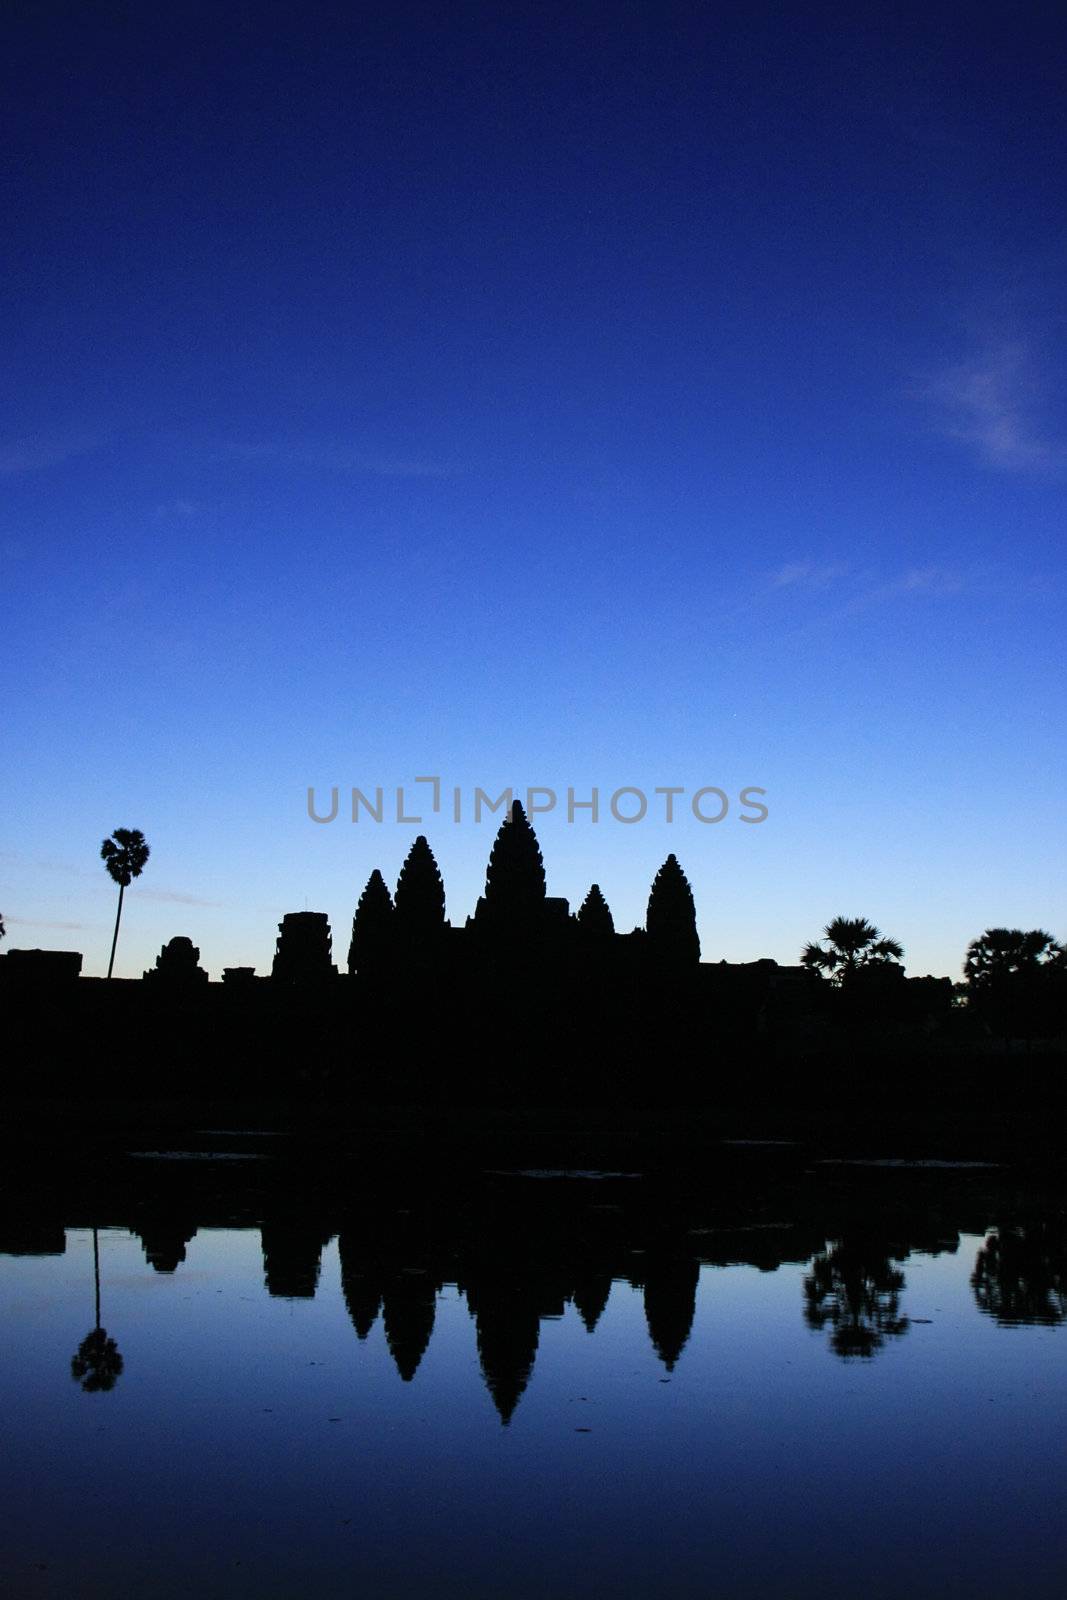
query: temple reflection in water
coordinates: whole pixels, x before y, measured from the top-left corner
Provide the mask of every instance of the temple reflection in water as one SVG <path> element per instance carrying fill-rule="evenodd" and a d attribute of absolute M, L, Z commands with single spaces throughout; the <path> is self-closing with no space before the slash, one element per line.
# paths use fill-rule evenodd
<path fill-rule="evenodd" d="M 277 1170 L 221 1174 L 159 1162 L 154 1182 L 96 1197 L 110 1226 L 125 1226 L 141 1243 L 146 1265 L 155 1275 L 181 1274 L 200 1228 L 258 1228 L 265 1289 L 268 1297 L 302 1303 L 337 1288 L 322 1282 L 324 1252 L 336 1241 L 341 1296 L 359 1345 L 378 1329 L 401 1381 L 412 1383 L 433 1340 L 440 1296 L 452 1285 L 473 1320 L 480 1373 L 502 1423 L 509 1424 L 534 1373 L 543 1323 L 574 1311 L 590 1337 L 600 1326 L 615 1283 L 641 1295 L 648 1341 L 667 1377 L 683 1358 L 698 1314 L 698 1284 L 705 1268 L 707 1305 L 715 1306 L 715 1268 L 746 1266 L 767 1274 L 787 1264 L 801 1270 L 796 1317 L 839 1359 L 868 1361 L 910 1332 L 905 1265 L 913 1253 L 930 1256 L 959 1251 L 961 1232 L 981 1236 L 970 1279 L 975 1309 L 1003 1326 L 1031 1322 L 1051 1326 L 1067 1319 L 1067 1245 L 1062 1217 L 995 1214 L 1002 1201 L 986 1190 L 924 1191 L 903 1206 L 900 1188 L 888 1213 L 883 1188 L 809 1192 L 786 1187 L 681 1194 L 623 1175 L 478 1174 L 447 1193 L 368 1185 L 352 1198 Z M 61 1255 L 67 1246 L 64 1229 L 94 1221 L 77 1200 L 51 1197 L 6 1216 L 0 1229 L 0 1254 Z M 84 1386 L 113 1387 L 123 1369 L 120 1356 L 92 1365 L 94 1347 L 75 1359 Z M 96 1339 L 103 1345 L 98 1280 Z"/>

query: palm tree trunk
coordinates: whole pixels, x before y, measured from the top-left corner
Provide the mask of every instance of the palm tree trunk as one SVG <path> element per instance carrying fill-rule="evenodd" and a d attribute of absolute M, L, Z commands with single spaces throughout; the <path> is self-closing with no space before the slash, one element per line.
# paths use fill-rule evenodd
<path fill-rule="evenodd" d="M 115 927 L 107 976 L 111 980 L 114 961 L 122 907 L 125 884 L 120 884 L 120 890 Z"/>
<path fill-rule="evenodd" d="M 98 1237 L 98 1230 L 94 1226 L 93 1233 L 95 1296 L 95 1328 L 100 1329 L 100 1283 Z"/>

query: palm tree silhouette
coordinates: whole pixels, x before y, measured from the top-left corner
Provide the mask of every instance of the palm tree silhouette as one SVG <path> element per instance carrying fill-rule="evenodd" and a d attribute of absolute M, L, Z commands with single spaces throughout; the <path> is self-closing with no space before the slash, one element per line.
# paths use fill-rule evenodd
<path fill-rule="evenodd" d="M 1056 1026 L 1054 1019 L 1063 1007 L 1063 977 L 1067 967 L 1067 951 L 1044 929 L 1021 930 L 997 927 L 986 929 L 981 937 L 970 942 L 964 963 L 968 1002 L 986 1023 L 1004 1035 L 1005 1041 L 1021 1035 L 1030 1044 L 1035 1033 L 1040 1033 L 1044 1025 Z"/>
<path fill-rule="evenodd" d="M 967 950 L 964 968 L 966 978 L 974 989 L 992 988 L 997 982 L 1017 973 L 1031 972 L 1043 965 L 1060 961 L 1063 957 L 1063 948 L 1047 931 L 1040 929 L 1025 931 L 1018 929 L 988 928 L 979 939 L 971 940 Z"/>
<path fill-rule="evenodd" d="M 95 1325 L 79 1346 L 71 1362 L 71 1376 L 74 1381 L 79 1381 L 84 1392 L 104 1392 L 112 1389 L 123 1370 L 123 1359 L 114 1340 L 108 1336 L 100 1321 L 100 1284 L 98 1230 L 93 1227 L 93 1239 L 95 1298 Z"/>
<path fill-rule="evenodd" d="M 883 935 L 879 929 L 864 918 L 852 919 L 838 916 L 822 930 L 828 949 L 818 941 L 807 944 L 801 954 L 800 963 L 814 972 L 827 975 L 833 983 L 840 984 L 859 968 L 867 965 L 902 960 L 903 948 L 897 940 Z"/>
<path fill-rule="evenodd" d="M 151 852 L 141 830 L 117 828 L 111 836 L 103 841 L 100 853 L 110 877 L 119 885 L 119 900 L 112 946 L 107 975 L 108 980 L 112 975 L 125 887 L 141 873 Z"/>

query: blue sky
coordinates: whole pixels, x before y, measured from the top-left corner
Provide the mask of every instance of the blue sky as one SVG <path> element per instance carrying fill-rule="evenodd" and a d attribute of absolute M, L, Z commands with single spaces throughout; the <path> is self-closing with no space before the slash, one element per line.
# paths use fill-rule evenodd
<path fill-rule="evenodd" d="M 1065 937 L 1063 639 L 1067 400 L 1064 28 L 1051 7 L 387 6 L 65 6 L 43 2 L 5 24 L 3 398 L 0 420 L 0 601 L 6 650 L 6 816 L 0 882 L 8 945 L 82 949 L 87 973 L 106 970 L 114 899 L 98 847 L 115 826 L 142 827 L 154 854 L 128 899 L 116 971 L 136 975 L 173 933 L 192 935 L 208 967 L 269 963 L 277 920 L 290 908 L 328 911 L 342 962 L 354 901 L 375 864 L 393 879 L 417 827 L 308 821 L 306 789 L 393 787 L 436 772 L 448 788 L 554 786 L 561 808 L 538 822 L 552 892 L 577 900 L 598 880 L 623 928 L 642 921 L 650 877 L 672 849 L 693 881 L 705 958 L 791 960 L 834 914 L 866 915 L 905 944 L 908 971 L 957 974 L 967 941 L 989 924 L 1044 926 Z M 633 826 L 561 819 L 566 792 L 623 787 L 766 788 L 766 823 L 646 820 Z M 495 824 L 425 817 L 456 920 L 473 910 Z"/>

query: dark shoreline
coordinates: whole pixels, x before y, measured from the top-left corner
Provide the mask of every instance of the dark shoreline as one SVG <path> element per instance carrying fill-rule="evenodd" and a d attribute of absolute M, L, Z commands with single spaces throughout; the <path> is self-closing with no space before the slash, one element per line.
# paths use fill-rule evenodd
<path fill-rule="evenodd" d="M 449 1167 L 529 1166 L 715 1174 L 730 1151 L 818 1161 L 974 1162 L 1051 1172 L 1067 1171 L 1063 1135 L 1067 1095 L 1062 1066 L 1035 1093 L 998 1094 L 976 1082 L 970 1104 L 939 1098 L 916 1105 L 796 1105 L 743 1103 L 677 1106 L 538 1104 L 528 1106 L 354 1103 L 329 1098 L 198 1096 L 159 1098 L 9 1095 L 1 1098 L 0 1156 L 9 1170 L 51 1157 L 103 1162 L 136 1151 L 215 1153 L 249 1148 L 271 1160 L 282 1153 L 302 1161 L 354 1162 L 373 1169 L 395 1163 L 410 1170 Z"/>

